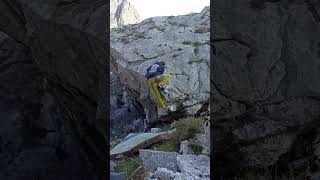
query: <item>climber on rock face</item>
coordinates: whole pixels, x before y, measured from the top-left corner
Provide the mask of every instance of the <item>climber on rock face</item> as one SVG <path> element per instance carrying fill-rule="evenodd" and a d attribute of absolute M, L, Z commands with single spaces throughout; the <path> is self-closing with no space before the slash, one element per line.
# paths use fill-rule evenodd
<path fill-rule="evenodd" d="M 149 84 L 155 96 L 157 102 L 160 108 L 166 110 L 168 113 L 169 109 L 170 111 L 174 111 L 174 110 L 173 106 L 168 106 L 165 100 L 162 96 L 160 91 L 164 89 L 164 88 L 168 83 L 170 78 L 168 73 L 166 72 L 165 71 L 165 63 L 162 61 L 160 61 L 149 66 L 147 69 L 146 75 L 145 75 L 148 80 L 148 84 Z"/>

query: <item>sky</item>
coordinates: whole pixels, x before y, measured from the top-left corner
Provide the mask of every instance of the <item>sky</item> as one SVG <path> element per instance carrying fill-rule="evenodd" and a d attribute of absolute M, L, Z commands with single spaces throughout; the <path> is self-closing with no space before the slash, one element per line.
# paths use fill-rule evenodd
<path fill-rule="evenodd" d="M 172 16 L 188 14 L 194 12 L 200 12 L 205 6 L 209 6 L 210 4 L 210 0 L 130 0 L 138 11 L 141 17 L 144 19 L 151 17 L 160 16 Z"/>

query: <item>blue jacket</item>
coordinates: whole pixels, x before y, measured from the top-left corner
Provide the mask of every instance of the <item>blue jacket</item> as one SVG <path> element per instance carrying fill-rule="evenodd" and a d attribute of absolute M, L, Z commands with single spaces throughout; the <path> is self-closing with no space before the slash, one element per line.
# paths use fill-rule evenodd
<path fill-rule="evenodd" d="M 147 71 L 145 77 L 148 79 L 152 78 L 156 76 L 161 75 L 163 74 L 165 70 L 165 66 L 164 66 L 159 63 L 157 63 L 150 65 L 147 69 Z"/>

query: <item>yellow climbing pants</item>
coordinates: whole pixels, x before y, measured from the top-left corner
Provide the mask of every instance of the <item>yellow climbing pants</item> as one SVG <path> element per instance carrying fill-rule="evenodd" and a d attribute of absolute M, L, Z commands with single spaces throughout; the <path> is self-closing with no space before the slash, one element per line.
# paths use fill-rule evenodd
<path fill-rule="evenodd" d="M 152 78 L 148 79 L 148 83 L 155 96 L 157 102 L 160 108 L 164 108 L 166 107 L 166 103 L 164 98 L 161 95 L 158 86 L 164 87 L 169 81 L 169 74 L 165 73 L 163 75 L 159 75 Z"/>

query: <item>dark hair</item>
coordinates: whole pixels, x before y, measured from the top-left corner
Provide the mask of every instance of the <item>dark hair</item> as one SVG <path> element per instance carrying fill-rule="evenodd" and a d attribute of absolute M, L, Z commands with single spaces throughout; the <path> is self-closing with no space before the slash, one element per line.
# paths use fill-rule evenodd
<path fill-rule="evenodd" d="M 160 61 L 156 63 L 160 65 L 162 66 L 165 66 L 165 62 L 164 61 Z"/>

